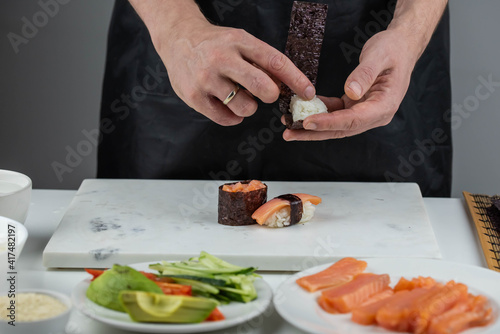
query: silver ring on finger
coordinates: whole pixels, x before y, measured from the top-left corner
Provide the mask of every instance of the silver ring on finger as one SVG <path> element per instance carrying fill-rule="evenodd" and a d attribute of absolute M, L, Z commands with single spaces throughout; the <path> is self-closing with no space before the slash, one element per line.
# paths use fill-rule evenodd
<path fill-rule="evenodd" d="M 235 96 L 238 92 L 240 88 L 238 84 L 236 84 L 235 87 L 229 94 L 223 102 L 224 105 L 227 105 Z"/>

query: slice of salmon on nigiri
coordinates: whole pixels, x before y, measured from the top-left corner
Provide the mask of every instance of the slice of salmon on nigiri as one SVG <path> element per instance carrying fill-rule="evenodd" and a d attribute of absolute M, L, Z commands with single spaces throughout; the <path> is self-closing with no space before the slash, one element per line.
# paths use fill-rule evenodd
<path fill-rule="evenodd" d="M 293 225 L 299 223 L 303 223 L 308 221 L 313 217 L 315 209 L 314 205 L 321 203 L 321 198 L 317 196 L 300 193 L 293 194 L 288 194 L 277 197 L 267 202 L 260 207 L 252 214 L 252 218 L 257 221 L 258 224 L 270 227 L 283 227 Z"/>
<path fill-rule="evenodd" d="M 312 292 L 322 289 L 339 285 L 350 281 L 357 275 L 363 272 L 367 266 L 366 262 L 351 257 L 347 257 L 336 262 L 325 270 L 312 275 L 302 277 L 296 280 L 296 283 L 307 291 Z"/>
<path fill-rule="evenodd" d="M 385 274 L 379 275 L 368 273 L 358 275 L 351 281 L 342 285 L 330 288 L 322 291 L 322 296 L 327 304 L 340 313 L 347 313 L 358 307 L 371 297 L 380 292 L 388 288 L 390 281 L 389 275 Z"/>

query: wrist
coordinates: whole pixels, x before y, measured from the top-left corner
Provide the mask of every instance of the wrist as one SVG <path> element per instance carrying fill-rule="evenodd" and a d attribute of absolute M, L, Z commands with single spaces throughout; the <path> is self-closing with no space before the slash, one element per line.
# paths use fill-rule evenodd
<path fill-rule="evenodd" d="M 195 39 L 198 37 L 197 31 L 203 31 L 206 27 L 211 25 L 202 14 L 201 17 L 195 16 L 186 16 L 183 18 L 170 21 L 169 24 L 156 26 L 148 29 L 150 33 L 153 44 L 158 53 L 167 56 L 172 51 L 176 50 L 175 43 L 176 41 L 187 40 L 191 43 L 197 44 Z"/>
<path fill-rule="evenodd" d="M 405 51 L 411 56 L 411 60 L 416 63 L 424 51 L 428 44 L 430 40 L 432 33 L 428 37 L 427 29 L 420 28 L 414 24 L 414 21 L 409 21 L 405 19 L 399 18 L 401 19 L 394 19 L 388 27 L 387 30 L 397 35 L 400 42 L 404 43 Z"/>
<path fill-rule="evenodd" d="M 393 19 L 386 30 L 392 31 L 402 37 L 407 47 L 409 52 L 415 55 L 415 62 L 418 60 L 426 48 L 437 26 L 446 7 L 448 0 L 398 0 Z"/>
<path fill-rule="evenodd" d="M 182 38 L 198 27 L 210 24 L 201 12 L 197 4 L 193 1 L 163 0 L 150 1 L 136 0 L 130 0 L 130 2 L 148 29 L 153 44 L 158 53 L 168 51 L 174 40 Z"/>

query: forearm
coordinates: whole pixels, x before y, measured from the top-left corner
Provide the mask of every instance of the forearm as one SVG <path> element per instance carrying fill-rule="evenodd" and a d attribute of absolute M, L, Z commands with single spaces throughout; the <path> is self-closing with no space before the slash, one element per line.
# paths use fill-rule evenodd
<path fill-rule="evenodd" d="M 415 62 L 421 56 L 428 44 L 436 27 L 440 20 L 446 7 L 448 0 L 398 0 L 393 19 L 387 30 L 396 30 L 403 34 L 411 44 L 409 45 L 415 56 Z"/>
<path fill-rule="evenodd" d="M 177 0 L 128 0 L 131 4 L 143 21 L 148 29 L 154 45 L 157 50 L 161 49 L 161 45 L 165 42 L 164 37 L 169 36 L 173 37 L 182 29 L 179 25 L 190 22 L 197 23 L 207 23 L 207 21 L 194 0 L 185 0 L 181 1 Z"/>

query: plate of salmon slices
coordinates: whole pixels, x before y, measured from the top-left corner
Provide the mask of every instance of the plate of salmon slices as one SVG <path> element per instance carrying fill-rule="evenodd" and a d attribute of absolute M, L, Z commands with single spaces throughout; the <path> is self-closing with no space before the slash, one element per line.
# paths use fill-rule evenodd
<path fill-rule="evenodd" d="M 276 309 L 281 316 L 296 327 L 312 333 L 331 334 L 408 333 L 419 334 L 447 334 L 500 333 L 499 309 L 500 301 L 500 273 L 485 268 L 440 260 L 424 259 L 380 258 L 362 259 L 344 258 L 332 263 L 318 266 L 296 273 L 281 284 L 276 291 L 273 301 Z"/>

